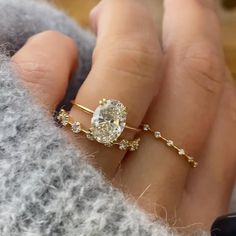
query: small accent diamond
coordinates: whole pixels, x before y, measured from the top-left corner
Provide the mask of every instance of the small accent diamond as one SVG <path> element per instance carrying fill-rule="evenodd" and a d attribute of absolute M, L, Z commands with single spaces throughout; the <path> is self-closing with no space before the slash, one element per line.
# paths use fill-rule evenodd
<path fill-rule="evenodd" d="M 57 117 L 58 121 L 60 121 L 63 126 L 67 126 L 69 123 L 69 116 L 67 112 L 63 109 L 61 109 Z"/>
<path fill-rule="evenodd" d="M 125 151 L 127 150 L 129 146 L 129 142 L 127 140 L 123 140 L 120 142 L 119 149 Z"/>
<path fill-rule="evenodd" d="M 144 132 L 145 131 L 149 131 L 150 130 L 150 126 L 148 124 L 144 124 L 143 127 Z"/>
<path fill-rule="evenodd" d="M 57 120 L 60 121 L 62 121 L 63 117 L 65 116 L 66 112 L 64 109 L 61 109 L 57 116 Z"/>
<path fill-rule="evenodd" d="M 130 147 L 130 151 L 134 151 L 138 150 L 140 141 L 140 138 L 135 140 L 131 143 Z"/>
<path fill-rule="evenodd" d="M 188 162 L 190 163 L 194 163 L 194 159 L 191 157 L 189 157 Z"/>
<path fill-rule="evenodd" d="M 158 131 L 157 130 L 154 134 L 155 138 L 157 138 L 157 139 L 161 137 L 161 133 Z"/>
<path fill-rule="evenodd" d="M 167 143 L 168 146 L 173 146 L 173 144 L 174 144 L 172 140 L 168 140 Z"/>
<path fill-rule="evenodd" d="M 178 153 L 178 154 L 182 156 L 183 155 L 185 155 L 185 153 L 184 149 L 180 149 Z"/>
<path fill-rule="evenodd" d="M 66 115 L 62 117 L 62 121 L 61 122 L 63 126 L 67 126 L 69 123 L 69 115 Z"/>
<path fill-rule="evenodd" d="M 60 121 L 62 120 L 62 115 L 61 111 L 60 111 L 57 116 L 57 120 Z"/>
<path fill-rule="evenodd" d="M 198 167 L 198 163 L 196 162 L 194 162 L 193 167 L 193 168 L 197 168 Z"/>
<path fill-rule="evenodd" d="M 77 134 L 81 132 L 81 126 L 80 122 L 76 121 L 78 122 L 74 122 L 72 125 L 72 127 L 71 127 L 73 132 Z"/>
<path fill-rule="evenodd" d="M 91 140 L 89 141 L 94 141 L 95 139 L 94 138 L 91 130 L 90 129 L 86 135 L 87 139 Z"/>

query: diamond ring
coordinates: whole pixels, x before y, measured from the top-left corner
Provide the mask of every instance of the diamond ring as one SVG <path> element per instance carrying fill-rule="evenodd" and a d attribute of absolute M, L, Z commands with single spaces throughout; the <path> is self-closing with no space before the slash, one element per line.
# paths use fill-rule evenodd
<path fill-rule="evenodd" d="M 92 115 L 90 132 L 95 140 L 100 143 L 107 145 L 109 145 L 117 141 L 125 129 L 137 132 L 141 132 L 141 129 L 132 127 L 126 124 L 127 116 L 127 112 L 126 108 L 120 101 L 112 99 L 106 100 L 108 99 L 104 99 L 99 102 L 99 106 L 94 111 L 73 101 L 71 103 L 81 110 L 87 113 Z"/>
<path fill-rule="evenodd" d="M 130 141 L 125 139 L 118 140 L 118 138 L 112 141 L 107 141 L 112 139 L 104 139 L 106 138 L 101 139 L 97 137 L 98 133 L 94 133 L 94 132 L 93 128 L 88 129 L 88 130 L 84 128 L 82 124 L 78 121 L 74 121 L 72 117 L 63 109 L 62 108 L 57 116 L 57 120 L 65 127 L 70 126 L 73 133 L 77 134 L 82 133 L 80 134 L 85 134 L 88 139 L 92 141 L 96 140 L 96 141 L 100 140 L 104 140 L 104 142 L 99 141 L 107 147 L 111 147 L 115 145 L 119 146 L 119 149 L 123 151 L 135 151 L 139 148 L 140 138 L 135 139 Z M 100 131 L 102 135 L 106 134 L 106 130 L 104 131 Z M 102 124 L 101 129 L 105 128 Z"/>
<path fill-rule="evenodd" d="M 135 151 L 139 148 L 140 138 L 131 141 L 124 139 L 119 139 L 126 128 L 132 131 L 140 132 L 142 131 L 151 133 L 155 138 L 156 140 L 160 140 L 166 143 L 167 146 L 171 148 L 177 152 L 179 156 L 183 157 L 193 168 L 197 168 L 198 164 L 194 159 L 194 158 L 187 154 L 184 149 L 180 148 L 175 145 L 173 141 L 164 137 L 159 131 L 155 131 L 151 128 L 149 124 L 144 124 L 139 127 L 141 128 L 136 128 L 126 125 L 127 116 L 127 112 L 126 108 L 120 101 L 112 99 L 104 99 L 99 102 L 99 106 L 94 111 L 88 108 L 73 101 L 72 100 L 72 104 L 81 110 L 91 115 L 92 115 L 91 126 L 88 130 L 83 128 L 80 122 L 74 121 L 70 116 L 65 110 L 61 109 L 57 118 L 64 127 L 70 125 L 73 132 L 77 134 L 80 133 L 84 133 L 89 140 L 95 140 L 100 143 L 108 147 L 111 147 L 118 144 L 120 150 L 129 151 Z"/>

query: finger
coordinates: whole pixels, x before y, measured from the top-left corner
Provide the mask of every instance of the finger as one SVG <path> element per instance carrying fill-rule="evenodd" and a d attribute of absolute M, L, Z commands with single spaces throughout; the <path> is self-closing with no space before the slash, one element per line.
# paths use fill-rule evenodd
<path fill-rule="evenodd" d="M 76 100 L 79 103 L 94 110 L 98 105 L 99 100 L 103 98 L 120 100 L 127 108 L 128 112 L 127 123 L 132 126 L 136 127 L 140 125 L 152 99 L 157 92 L 159 83 L 157 75 L 160 73 L 160 67 L 161 53 L 157 37 L 156 27 L 148 9 L 144 1 L 128 0 L 110 0 L 104 1 L 98 17 L 97 23 L 98 33 L 97 44 L 94 52 L 92 69 L 88 77 L 78 93 Z M 96 164 L 101 167 L 106 175 L 112 176 L 125 154 L 115 147 L 111 149 L 95 143 L 91 148 L 91 141 L 88 148 L 91 153 L 92 149 L 96 154 L 95 156 Z M 90 118 L 85 114 L 74 107 L 71 112 L 71 116 L 81 121 L 86 127 L 90 127 Z M 133 139 L 134 135 L 128 136 L 126 138 Z M 82 140 L 79 142 L 87 142 L 87 140 Z"/>
<path fill-rule="evenodd" d="M 224 63 L 222 49 L 220 42 L 219 24 L 213 1 L 210 0 L 204 1 L 189 0 L 191 1 L 179 0 L 175 1 L 165 0 L 165 6 L 164 29 L 163 29 L 165 49 L 165 57 L 164 80 L 160 91 L 153 103 L 146 118 L 146 122 L 150 124 L 153 129 L 161 132 L 163 136 L 174 141 L 174 144 L 182 148 L 190 155 L 194 157 L 198 156 L 198 152 L 203 144 L 206 137 L 215 114 L 222 88 L 223 80 Z M 150 136 L 143 137 L 143 143 L 137 155 L 132 155 L 127 158 L 122 166 L 119 177 L 126 181 L 124 187 L 130 190 L 137 198 L 142 194 L 142 198 L 139 198 L 139 203 L 150 212 L 155 213 L 158 204 L 166 208 L 170 217 L 174 214 L 182 195 L 187 175 L 189 171 L 189 165 L 175 152 L 161 142 Z M 149 186 L 148 190 L 143 194 L 143 192 Z M 208 33 L 212 32 L 213 36 Z M 159 211 L 163 211 L 160 207 Z"/>
<path fill-rule="evenodd" d="M 204 222 L 206 227 L 210 227 L 210 226 L 214 219 L 220 215 L 227 213 L 230 199 L 236 176 L 235 172 L 236 166 L 236 148 L 235 144 L 236 136 L 236 107 L 235 103 L 236 99 L 236 85 L 231 76 L 227 76 L 229 77 L 225 83 L 223 95 L 220 104 L 215 121 L 210 133 L 206 147 L 202 153 L 202 158 L 200 162 L 199 168 L 196 172 L 189 176 L 186 188 L 186 196 L 183 201 L 181 209 L 192 209 L 187 214 L 182 211 L 180 212 L 181 216 L 187 223 L 194 222 Z M 204 213 L 199 208 L 203 203 L 205 206 Z M 195 202 L 194 205 L 189 202 Z M 194 211 L 194 215 L 190 213 Z"/>
<path fill-rule="evenodd" d="M 12 57 L 12 61 L 16 66 L 21 76 L 23 81 L 30 91 L 33 96 L 44 105 L 53 110 L 64 96 L 70 76 L 77 65 L 77 48 L 72 39 L 58 32 L 48 31 L 36 35 L 30 38 L 23 47 Z"/>
<path fill-rule="evenodd" d="M 218 51 L 221 47 L 221 33 L 218 14 L 217 9 L 217 4 L 215 0 L 192 0 L 188 1 L 182 0 L 173 1 L 169 0 L 165 0 L 164 5 L 165 9 L 163 38 L 163 44 L 165 51 L 170 54 L 172 50 L 181 54 L 185 52 L 185 55 L 187 52 L 191 53 L 190 49 L 198 47 L 202 44 L 209 47 L 208 52 L 213 48 L 218 46 Z M 209 39 L 206 41 L 205 39 Z"/>
<path fill-rule="evenodd" d="M 91 27 L 95 34 L 96 33 L 97 33 L 98 18 L 100 13 L 102 9 L 102 7 L 105 3 L 107 1 L 100 1 L 98 5 L 97 3 L 97 6 L 93 8 L 90 14 L 90 17 Z M 147 10 L 150 12 L 150 16 L 153 17 L 154 20 L 157 21 L 157 10 L 159 9 L 160 5 L 161 4 L 157 4 L 155 1 L 151 0 L 146 0 L 145 3 L 146 7 L 150 8 Z M 156 27 L 158 26 L 156 23 Z"/>

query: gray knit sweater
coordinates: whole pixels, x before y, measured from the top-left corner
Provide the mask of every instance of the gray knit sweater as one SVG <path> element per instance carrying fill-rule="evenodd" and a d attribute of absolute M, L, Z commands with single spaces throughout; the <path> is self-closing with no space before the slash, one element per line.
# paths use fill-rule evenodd
<path fill-rule="evenodd" d="M 153 222 L 134 204 L 125 199 L 121 193 L 104 180 L 103 176 L 87 163 L 85 157 L 67 141 L 66 134 L 56 126 L 48 117 L 43 110 L 35 105 L 27 92 L 22 86 L 9 61 L 9 56 L 15 53 L 31 35 L 50 29 L 61 31 L 74 39 L 80 47 L 80 70 L 76 72 L 69 88 L 67 98 L 64 103 L 72 98 L 90 69 L 90 60 L 94 39 L 91 34 L 82 30 L 62 12 L 56 10 L 44 3 L 37 3 L 31 0 L 0 0 L 0 44 L 2 48 L 0 55 L 0 236 L 78 236 L 83 235 L 87 236 L 114 235 L 140 236 L 153 235 L 158 236 L 177 235 L 177 233 L 170 229 L 165 223 L 160 220 Z"/>

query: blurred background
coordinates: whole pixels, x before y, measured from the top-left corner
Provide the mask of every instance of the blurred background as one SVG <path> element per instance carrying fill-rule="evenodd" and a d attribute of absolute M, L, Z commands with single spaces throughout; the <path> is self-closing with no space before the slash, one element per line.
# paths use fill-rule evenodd
<path fill-rule="evenodd" d="M 222 32 L 223 42 L 225 50 L 227 62 L 235 78 L 236 78 L 236 0 L 218 0 L 219 4 L 219 9 L 222 25 Z M 74 18 L 78 22 L 85 27 L 89 27 L 89 13 L 92 8 L 100 1 L 98 0 L 52 0 L 58 7 L 62 9 Z M 162 0 L 150 0 L 155 3 L 153 5 L 153 10 L 157 12 L 157 20 L 161 25 L 162 11 Z"/>

